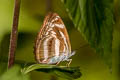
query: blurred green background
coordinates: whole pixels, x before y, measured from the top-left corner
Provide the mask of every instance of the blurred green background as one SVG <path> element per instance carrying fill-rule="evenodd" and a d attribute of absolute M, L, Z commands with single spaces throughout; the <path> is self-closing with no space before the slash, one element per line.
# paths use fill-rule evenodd
<path fill-rule="evenodd" d="M 64 23 L 65 24 L 68 31 L 71 43 L 72 49 L 72 50 L 76 50 L 76 54 L 72 57 L 73 60 L 70 66 L 80 66 L 80 68 L 82 75 L 78 80 L 107 80 L 118 79 L 119 71 L 119 54 L 118 54 L 120 50 L 120 43 L 119 38 L 120 34 L 120 27 L 118 27 L 120 23 L 120 14 L 119 16 L 120 11 L 117 9 L 119 6 L 120 1 L 119 0 L 115 0 L 113 1 L 114 11 L 115 20 L 117 20 L 117 23 L 114 24 L 113 33 L 113 46 L 112 46 L 114 55 L 113 53 L 112 58 L 111 58 L 113 62 L 112 64 L 112 68 L 109 68 L 109 67 L 101 57 L 96 53 L 95 49 L 90 46 L 88 42 L 88 41 L 85 40 L 77 28 L 75 28 L 73 23 L 71 19 L 69 17 L 65 7 L 63 3 L 59 0 L 51 0 L 52 10 L 54 12 L 58 13 L 61 18 L 63 19 Z M 34 42 L 37 34 L 38 33 L 43 22 L 43 20 L 45 16 L 47 13 L 47 0 L 21 0 L 20 14 L 19 21 L 19 25 L 18 32 L 19 30 L 18 38 L 17 49 L 15 57 L 16 64 L 22 64 L 22 62 L 25 62 L 26 64 L 30 62 L 35 62 L 33 51 Z M 10 33 L 12 28 L 13 13 L 14 5 L 14 0 L 0 0 L 0 57 L 1 61 L 0 66 L 0 75 L 3 73 L 6 66 L 8 54 L 9 42 Z M 31 80 L 64 80 L 63 78 L 59 78 L 51 74 L 47 74 L 35 71 L 30 72 L 30 76 Z M 113 70 L 112 74 L 111 71 L 111 70 Z"/>

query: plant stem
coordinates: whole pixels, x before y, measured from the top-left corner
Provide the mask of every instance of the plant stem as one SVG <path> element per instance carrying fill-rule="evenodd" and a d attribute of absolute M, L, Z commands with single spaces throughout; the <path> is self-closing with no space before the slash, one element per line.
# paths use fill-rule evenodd
<path fill-rule="evenodd" d="M 11 30 L 10 43 L 9 50 L 8 63 L 8 68 L 10 68 L 14 65 L 15 55 L 16 48 L 17 42 L 18 26 L 19 17 L 20 5 L 20 0 L 15 0 L 14 14 L 13 19 L 12 32 Z"/>

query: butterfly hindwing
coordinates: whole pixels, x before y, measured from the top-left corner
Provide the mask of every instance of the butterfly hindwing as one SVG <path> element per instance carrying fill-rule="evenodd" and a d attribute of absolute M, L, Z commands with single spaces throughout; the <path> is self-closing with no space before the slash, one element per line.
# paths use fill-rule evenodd
<path fill-rule="evenodd" d="M 50 62 L 50 58 L 54 57 L 56 58 L 62 55 L 64 56 L 64 55 L 66 56 L 70 54 L 71 54 L 71 47 L 67 31 L 65 26 L 61 18 L 55 13 L 49 13 L 48 16 L 46 16 L 43 24 L 41 28 L 39 33 L 38 34 L 35 44 L 35 52 L 34 50 L 36 59 L 38 62 L 39 63 L 48 63 L 49 60 Z M 55 59 L 58 60 L 60 59 Z"/>

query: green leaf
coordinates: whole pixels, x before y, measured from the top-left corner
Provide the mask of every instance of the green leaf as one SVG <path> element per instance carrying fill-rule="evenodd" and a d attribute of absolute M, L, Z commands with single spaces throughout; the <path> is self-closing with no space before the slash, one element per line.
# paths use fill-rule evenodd
<path fill-rule="evenodd" d="M 113 25 L 113 5 L 112 7 L 113 3 L 113 0 L 62 0 L 62 2 L 63 2 L 70 17 L 70 18 L 73 22 L 76 28 L 80 31 L 83 36 L 89 43 L 92 47 L 96 49 L 96 52 L 100 54 L 102 58 L 106 61 L 106 62 L 111 68 L 112 62 L 112 41 Z"/>
<path fill-rule="evenodd" d="M 13 67 L 3 74 L 2 75 L 1 77 L 0 75 L 0 80 L 30 80 L 29 76 L 27 75 L 23 75 L 20 70 L 22 69 L 18 66 L 15 66 Z"/>
<path fill-rule="evenodd" d="M 59 66 L 52 65 L 40 64 L 35 64 L 28 66 L 22 69 L 22 73 L 25 74 L 26 74 L 34 70 L 36 70 L 42 72 L 49 73 L 53 73 L 60 77 L 68 79 L 76 79 L 80 77 L 81 75 L 81 73 L 79 67 L 73 67 Z"/>

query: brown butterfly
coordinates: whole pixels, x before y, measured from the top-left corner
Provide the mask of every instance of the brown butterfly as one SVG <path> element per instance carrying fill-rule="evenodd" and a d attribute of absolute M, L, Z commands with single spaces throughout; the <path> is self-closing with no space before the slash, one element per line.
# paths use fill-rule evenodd
<path fill-rule="evenodd" d="M 68 61 L 70 62 L 66 65 L 70 66 L 69 65 L 72 59 L 69 59 L 71 56 L 75 54 L 75 52 L 72 52 L 71 54 L 71 46 L 68 34 L 65 26 L 62 20 L 58 15 L 59 14 L 54 13 L 50 13 L 45 17 L 44 22 L 41 28 L 39 33 L 38 34 L 35 44 L 34 52 L 35 54 L 35 59 L 36 59 L 38 63 L 47 64 L 57 64 L 62 61 Z"/>

